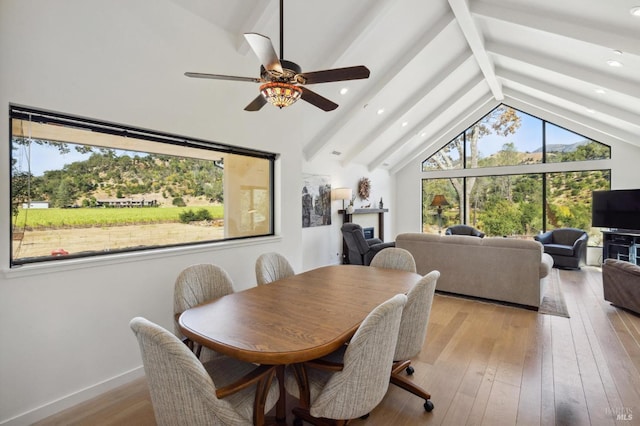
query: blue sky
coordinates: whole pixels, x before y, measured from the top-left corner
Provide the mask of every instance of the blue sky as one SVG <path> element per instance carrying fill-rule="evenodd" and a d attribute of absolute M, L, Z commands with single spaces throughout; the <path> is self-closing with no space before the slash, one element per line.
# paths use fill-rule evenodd
<path fill-rule="evenodd" d="M 505 137 L 493 134 L 483 137 L 479 146 L 482 157 L 486 157 L 499 151 L 505 143 L 513 142 L 519 152 L 532 152 L 541 149 L 542 139 L 542 121 L 525 113 L 519 113 L 521 120 L 521 125 L 515 134 L 510 134 Z M 585 137 L 569 131 L 547 122 L 546 131 L 546 139 L 547 145 L 552 144 L 571 144 L 585 140 Z"/>
<path fill-rule="evenodd" d="M 83 161 L 90 157 L 92 153 L 79 153 L 73 148 L 76 144 L 68 144 L 70 151 L 68 154 L 61 154 L 57 148 L 46 145 L 40 145 L 32 142 L 30 149 L 31 163 L 31 173 L 35 176 L 42 176 L 46 170 L 61 170 L 64 166 L 74 162 Z M 29 153 L 24 147 L 20 147 L 18 151 L 14 151 L 13 155 L 18 161 L 18 166 L 21 171 L 27 171 Z M 124 155 L 128 155 L 132 157 L 135 155 L 145 155 L 142 153 L 136 153 L 128 151 L 115 150 L 116 155 L 120 156 Z"/>

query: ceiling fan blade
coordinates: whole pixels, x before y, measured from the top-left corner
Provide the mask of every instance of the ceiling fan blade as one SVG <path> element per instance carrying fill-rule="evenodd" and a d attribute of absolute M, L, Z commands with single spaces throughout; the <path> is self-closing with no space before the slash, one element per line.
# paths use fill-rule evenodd
<path fill-rule="evenodd" d="M 325 111 L 331 111 L 337 108 L 339 105 L 322 96 L 310 90 L 305 87 L 300 87 L 302 91 L 301 99 Z"/>
<path fill-rule="evenodd" d="M 325 70 L 298 74 L 296 77 L 301 84 L 313 84 L 330 82 L 351 80 L 360 79 L 367 79 L 370 75 L 370 71 L 366 66 L 357 66 Z"/>
<path fill-rule="evenodd" d="M 249 104 L 243 109 L 246 111 L 257 111 L 261 109 L 267 102 L 265 98 L 260 94 Z"/>
<path fill-rule="evenodd" d="M 256 33 L 245 33 L 244 35 L 246 40 L 266 70 L 275 72 L 281 75 L 283 74 L 283 69 L 269 37 Z"/>
<path fill-rule="evenodd" d="M 241 81 L 250 82 L 254 82 L 258 83 L 262 81 L 261 79 L 257 78 L 248 77 L 234 76 L 223 75 L 203 73 L 189 72 L 185 72 L 185 76 L 193 78 L 200 78 L 211 79 L 224 80 Z"/>

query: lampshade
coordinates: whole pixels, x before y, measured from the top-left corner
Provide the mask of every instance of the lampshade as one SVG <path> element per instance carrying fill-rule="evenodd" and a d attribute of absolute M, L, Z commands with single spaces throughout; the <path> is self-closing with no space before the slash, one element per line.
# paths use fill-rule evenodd
<path fill-rule="evenodd" d="M 302 89 L 296 85 L 280 82 L 271 82 L 265 84 L 260 87 L 260 92 L 265 99 L 272 104 L 280 108 L 292 105 L 294 103 L 301 97 Z"/>
<path fill-rule="evenodd" d="M 350 200 L 352 197 L 352 189 L 350 188 L 336 188 L 334 192 L 334 199 L 337 200 Z"/>
<path fill-rule="evenodd" d="M 444 195 L 440 194 L 439 195 L 435 195 L 431 204 L 431 206 L 439 206 L 437 207 L 449 205 Z"/>

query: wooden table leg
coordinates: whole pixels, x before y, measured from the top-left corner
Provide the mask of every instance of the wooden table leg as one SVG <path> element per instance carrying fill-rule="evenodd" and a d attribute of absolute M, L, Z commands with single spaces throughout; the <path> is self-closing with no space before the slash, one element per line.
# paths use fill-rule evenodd
<path fill-rule="evenodd" d="M 284 382 L 285 376 L 285 365 L 277 365 L 276 368 L 276 376 L 278 380 L 279 392 L 279 398 L 277 402 L 276 409 L 276 420 L 278 424 L 286 424 L 286 391 Z"/>

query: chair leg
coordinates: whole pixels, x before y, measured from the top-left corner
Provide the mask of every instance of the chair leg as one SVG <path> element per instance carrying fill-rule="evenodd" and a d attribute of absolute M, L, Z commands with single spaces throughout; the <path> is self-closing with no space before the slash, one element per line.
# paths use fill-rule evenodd
<path fill-rule="evenodd" d="M 426 391 L 412 381 L 408 380 L 406 376 L 399 373 L 404 369 L 409 368 L 410 360 L 405 361 L 401 361 L 394 363 L 389 382 L 425 400 L 424 409 L 429 412 L 434 408 L 433 403 L 430 401 L 431 395 Z"/>

